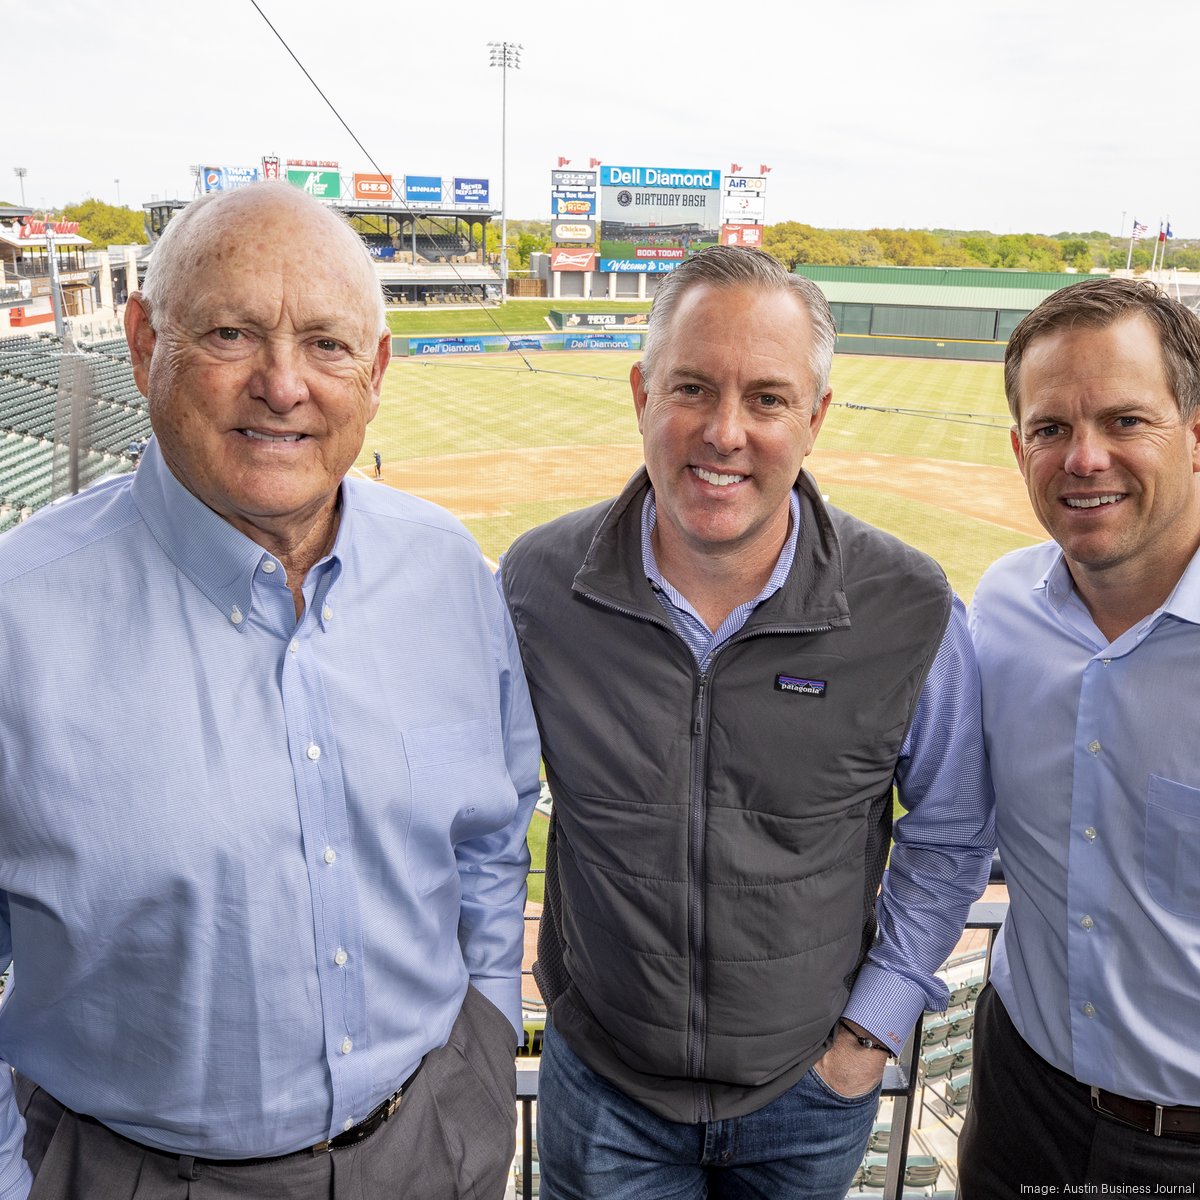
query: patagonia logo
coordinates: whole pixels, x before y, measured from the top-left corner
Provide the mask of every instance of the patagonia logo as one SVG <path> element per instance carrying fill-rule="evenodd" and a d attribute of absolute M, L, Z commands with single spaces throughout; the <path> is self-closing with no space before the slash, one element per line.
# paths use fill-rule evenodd
<path fill-rule="evenodd" d="M 780 674 L 776 676 L 774 685 L 776 690 L 792 693 L 820 697 L 824 698 L 826 690 L 826 681 L 809 679 Z"/>

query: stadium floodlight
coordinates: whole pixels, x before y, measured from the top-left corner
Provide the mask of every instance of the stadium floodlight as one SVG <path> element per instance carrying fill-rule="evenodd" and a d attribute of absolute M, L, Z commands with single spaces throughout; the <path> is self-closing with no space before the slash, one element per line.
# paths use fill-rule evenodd
<path fill-rule="evenodd" d="M 22 209 L 25 205 L 24 188 L 24 179 L 27 174 L 27 168 L 22 166 L 18 166 L 13 168 L 15 174 L 19 181 L 20 187 L 21 205 Z"/>
<path fill-rule="evenodd" d="M 500 269 L 502 288 L 502 303 L 507 297 L 508 262 L 507 257 L 507 224 L 506 220 L 507 200 L 506 173 L 506 84 L 508 68 L 519 69 L 523 46 L 517 42 L 488 42 L 490 58 L 488 65 L 501 68 L 502 80 L 502 159 L 501 182 L 501 217 L 502 223 Z"/>

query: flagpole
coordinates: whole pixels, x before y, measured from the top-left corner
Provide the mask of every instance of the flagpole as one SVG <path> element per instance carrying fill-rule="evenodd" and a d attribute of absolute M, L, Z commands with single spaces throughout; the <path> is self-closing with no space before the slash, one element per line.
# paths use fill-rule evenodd
<path fill-rule="evenodd" d="M 1137 222 L 1135 217 L 1129 241 L 1126 270 L 1131 271 L 1132 254 L 1135 237 L 1133 229 L 1136 229 Z"/>

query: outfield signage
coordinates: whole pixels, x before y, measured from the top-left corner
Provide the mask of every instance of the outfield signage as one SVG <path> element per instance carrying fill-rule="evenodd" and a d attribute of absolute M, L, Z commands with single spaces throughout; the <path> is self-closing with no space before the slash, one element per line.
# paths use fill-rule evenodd
<path fill-rule="evenodd" d="M 200 171 L 200 178 L 204 193 L 232 190 L 256 182 L 260 179 L 259 169 L 254 167 L 227 167 L 201 166 Z"/>
<path fill-rule="evenodd" d="M 572 334 L 568 333 L 563 335 L 563 349 L 568 350 L 639 350 L 642 344 L 642 335 L 637 333 L 627 334 L 600 333 L 594 334 Z"/>
<path fill-rule="evenodd" d="M 603 273 L 666 273 L 678 265 L 676 260 L 636 260 L 605 258 L 599 258 L 598 263 L 598 270 Z"/>
<path fill-rule="evenodd" d="M 405 200 L 411 202 L 440 204 L 442 200 L 442 181 L 441 177 L 405 175 L 404 180 L 404 194 Z"/>
<path fill-rule="evenodd" d="M 466 204 L 489 205 L 489 183 L 488 179 L 461 178 L 455 177 L 454 182 L 454 203 L 459 204 Z"/>
<path fill-rule="evenodd" d="M 595 220 L 584 220 L 576 221 L 561 219 L 556 219 L 551 222 L 550 238 L 553 243 L 574 243 L 591 245 L 595 242 L 597 226 Z"/>
<path fill-rule="evenodd" d="M 337 170 L 324 170 L 312 168 L 294 168 L 289 165 L 287 173 L 287 182 L 315 197 L 325 199 L 338 199 L 341 195 L 341 184 L 340 175 Z"/>
<path fill-rule="evenodd" d="M 596 269 L 597 255 L 595 250 L 591 248 L 581 249 L 572 249 L 555 247 L 550 250 L 551 260 L 550 266 L 552 271 L 592 271 Z"/>
<path fill-rule="evenodd" d="M 552 310 L 551 319 L 557 326 L 568 330 L 581 327 L 585 329 L 639 326 L 646 327 L 649 312 L 622 313 L 599 313 L 595 312 L 583 313 Z"/>
<path fill-rule="evenodd" d="M 353 196 L 355 200 L 368 201 L 391 201 L 393 194 L 393 177 L 389 174 L 355 173 L 353 177 Z"/>
<path fill-rule="evenodd" d="M 730 195 L 742 194 L 747 192 L 758 193 L 765 192 L 766 181 L 765 177 L 754 177 L 735 175 L 726 177 L 725 185 L 726 192 Z"/>
<path fill-rule="evenodd" d="M 484 353 L 484 339 L 480 337 L 459 337 L 455 338 L 409 338 L 409 353 L 420 355 L 446 355 Z"/>
<path fill-rule="evenodd" d="M 720 240 L 722 175 L 718 169 L 644 166 L 602 166 L 599 173 L 601 214 L 600 239 L 601 271 L 656 273 L 668 271 L 691 254 Z"/>

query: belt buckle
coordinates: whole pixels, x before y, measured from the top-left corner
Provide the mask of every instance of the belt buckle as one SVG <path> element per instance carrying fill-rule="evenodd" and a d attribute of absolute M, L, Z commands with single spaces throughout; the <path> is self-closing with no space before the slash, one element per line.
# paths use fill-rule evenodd
<path fill-rule="evenodd" d="M 1105 1107 L 1102 1103 L 1100 1097 L 1100 1088 L 1096 1085 L 1092 1085 L 1090 1089 L 1091 1097 L 1091 1105 L 1094 1110 L 1134 1128 L 1142 1129 L 1142 1126 L 1134 1123 Z M 1143 1130 L 1158 1138 L 1162 1136 L 1163 1113 L 1164 1109 L 1162 1105 L 1155 1103 L 1152 1128 Z"/>
<path fill-rule="evenodd" d="M 386 1103 L 382 1116 L 384 1120 L 389 1119 L 399 1108 L 403 1098 L 403 1090 L 401 1089 L 392 1095 Z"/>

